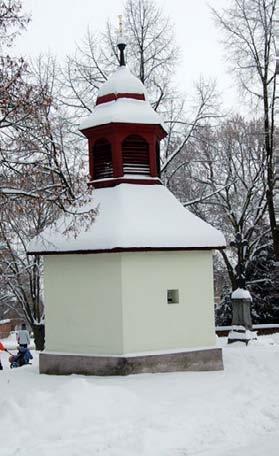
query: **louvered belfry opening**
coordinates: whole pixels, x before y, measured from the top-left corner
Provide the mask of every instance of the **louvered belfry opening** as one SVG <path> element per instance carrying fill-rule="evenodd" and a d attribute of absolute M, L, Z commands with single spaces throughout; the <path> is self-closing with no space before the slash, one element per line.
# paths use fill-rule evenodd
<path fill-rule="evenodd" d="M 130 135 L 123 141 L 122 146 L 123 170 L 124 175 L 129 174 L 145 175 L 150 176 L 149 151 L 149 145 L 145 139 L 138 135 Z"/>
<path fill-rule="evenodd" d="M 98 179 L 111 178 L 113 177 L 112 156 L 112 148 L 110 142 L 105 139 L 99 139 L 95 144 L 93 148 L 93 152 L 94 174 L 93 179 Z"/>

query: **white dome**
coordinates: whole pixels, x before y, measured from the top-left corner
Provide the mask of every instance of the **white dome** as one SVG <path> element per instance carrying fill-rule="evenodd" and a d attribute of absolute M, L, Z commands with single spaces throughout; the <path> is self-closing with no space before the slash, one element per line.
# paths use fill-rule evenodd
<path fill-rule="evenodd" d="M 125 66 L 120 66 L 108 79 L 101 87 L 98 93 L 98 97 L 101 97 L 110 94 L 125 93 L 129 93 L 144 94 L 147 99 L 147 94 L 144 86 L 140 80 L 131 73 L 129 69 Z"/>

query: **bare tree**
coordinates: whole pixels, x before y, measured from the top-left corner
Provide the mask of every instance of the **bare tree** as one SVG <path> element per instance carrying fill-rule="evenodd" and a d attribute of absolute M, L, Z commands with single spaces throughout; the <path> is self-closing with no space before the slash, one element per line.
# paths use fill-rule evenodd
<path fill-rule="evenodd" d="M 216 20 L 224 34 L 224 42 L 228 52 L 230 63 L 245 94 L 249 94 L 258 106 L 262 123 L 261 128 L 264 138 L 265 161 L 267 180 L 266 196 L 268 207 L 269 221 L 272 234 L 274 250 L 277 257 L 279 257 L 279 233 L 276 227 L 276 223 L 274 207 L 274 165 L 275 133 L 274 122 L 276 78 L 275 69 L 275 17 L 277 0 L 231 0 L 230 6 L 220 12 L 213 10 Z"/>
<path fill-rule="evenodd" d="M 132 71 L 147 87 L 150 100 L 153 108 L 159 112 L 166 123 L 169 133 L 162 147 L 161 158 L 162 177 L 167 184 L 172 161 L 179 155 L 194 136 L 198 128 L 208 119 L 217 116 L 218 104 L 214 82 L 208 82 L 202 79 L 196 84 L 194 96 L 186 98 L 185 94 L 180 93 L 175 86 L 173 79 L 174 69 L 179 60 L 179 50 L 175 41 L 172 23 L 154 1 L 148 0 L 127 0 L 124 9 L 124 28 L 127 44 L 127 62 Z M 108 22 L 106 31 L 101 37 L 97 37 L 95 33 L 88 32 L 85 39 L 78 48 L 75 55 L 68 57 L 64 72 L 62 101 L 68 110 L 72 111 L 73 130 L 77 128 L 77 124 L 81 116 L 87 116 L 93 108 L 99 87 L 117 66 L 119 62 L 117 46 L 117 31 Z"/>
<path fill-rule="evenodd" d="M 179 58 L 179 50 L 176 44 L 174 33 L 174 27 L 169 17 L 165 15 L 160 7 L 153 0 L 128 0 L 125 5 L 124 10 L 124 28 L 128 43 L 127 54 L 129 64 L 133 72 L 142 82 L 147 88 L 151 97 L 151 101 L 155 111 L 170 98 L 174 99 L 174 93 L 171 93 L 174 89 L 172 82 L 174 69 L 177 65 Z M 111 25 L 108 23 L 106 38 L 108 45 L 113 51 L 115 56 L 118 58 L 116 46 L 117 38 L 117 32 L 113 31 Z"/>
<path fill-rule="evenodd" d="M 85 200 L 79 196 L 86 195 L 86 184 L 81 177 L 84 173 L 82 167 L 83 161 L 77 148 L 76 139 L 69 128 L 68 118 L 58 104 L 55 82 L 57 78 L 55 61 L 50 58 L 44 60 L 40 58 L 35 66 L 27 65 L 24 61 L 2 56 L 0 63 L 1 80 L 0 85 L 0 172 L 0 236 L 1 242 L 0 269 L 3 300 L 7 298 L 16 308 L 20 306 L 25 317 L 34 331 L 36 348 L 43 349 L 44 312 L 41 286 L 42 262 L 39 256 L 28 256 L 27 252 L 29 240 L 57 218 L 61 212 L 75 212 L 72 206 L 81 204 Z M 20 2 L 1 2 L 0 12 L 2 20 L 1 32 L 8 35 L 7 39 L 11 43 L 10 27 L 26 23 L 20 15 Z M 72 229 L 76 229 L 73 222 Z"/>
<path fill-rule="evenodd" d="M 248 246 L 243 252 L 243 269 L 246 270 L 250 261 L 264 246 L 263 240 L 267 238 L 266 214 L 267 204 L 265 196 L 266 190 L 266 179 L 265 148 L 264 139 L 260 130 L 261 121 L 252 121 L 248 122 L 237 116 L 223 122 L 215 128 L 209 125 L 200 129 L 196 147 L 192 141 L 190 154 L 192 161 L 185 152 L 184 159 L 181 155 L 169 184 L 174 191 L 179 195 L 180 199 L 184 198 L 184 206 L 189 208 L 202 218 L 223 231 L 227 239 L 232 241 L 237 233 L 241 234 L 242 238 L 247 240 Z M 237 288 L 234 253 L 228 249 L 221 252 L 231 283 L 232 289 Z"/>
<path fill-rule="evenodd" d="M 20 32 L 20 30 L 24 29 L 31 19 L 25 14 L 22 14 L 22 0 L 5 0 L 1 1 L 0 8 L 0 33 L 1 45 L 6 44 L 11 44 L 14 39 Z"/>
<path fill-rule="evenodd" d="M 48 220 L 48 215 L 53 220 L 53 209 L 49 203 L 47 208 L 45 203 L 39 200 L 17 198 L 11 203 L 10 199 L 5 206 L 2 204 L 1 212 L 0 235 L 4 249 L 0 253 L 0 270 L 2 286 L 2 290 L 5 290 L 5 302 L 9 301 L 9 307 L 15 309 L 20 309 L 32 328 L 34 334 L 36 349 L 42 350 L 44 347 L 44 308 L 42 299 L 41 278 L 42 259 L 38 256 L 28 256 L 27 251 L 29 239 L 39 230 L 45 227 Z"/>
<path fill-rule="evenodd" d="M 179 60 L 179 51 L 174 38 L 173 27 L 170 20 L 152 0 L 128 0 L 124 7 L 124 31 L 127 44 L 127 62 L 132 71 L 145 85 L 148 89 L 151 103 L 155 110 L 166 110 L 166 106 L 174 101 L 178 96 L 175 92 L 172 81 L 173 77 L 173 71 Z M 65 104 L 75 110 L 75 116 L 87 115 L 93 108 L 97 92 L 100 86 L 117 66 L 119 59 L 117 47 L 117 31 L 109 22 L 105 32 L 101 35 L 88 31 L 84 40 L 77 49 L 75 55 L 68 57 L 63 80 L 63 100 Z"/>
<path fill-rule="evenodd" d="M 56 103 L 55 83 L 56 77 L 56 64 L 52 59 L 43 60 L 39 59 L 36 66 L 30 69 L 30 80 L 49 102 L 37 107 L 35 112 L 22 129 L 7 132 L 8 140 L 2 143 L 1 156 L 0 205 L 1 209 L 0 226 L 0 239 L 4 249 L 0 258 L 0 270 L 8 295 L 13 297 L 15 306 L 20 306 L 33 330 L 37 349 L 43 349 L 44 313 L 41 284 L 42 268 L 42 259 L 36 255 L 28 255 L 28 245 L 30 240 L 37 235 L 64 213 L 73 214 L 86 202 L 87 190 L 82 156 L 69 127 L 67 117 Z M 74 218 L 70 229 L 74 230 L 88 217 L 87 222 L 92 221 L 94 210 Z"/>
<path fill-rule="evenodd" d="M 166 140 L 165 147 L 161 156 L 161 169 L 165 183 L 169 185 L 173 177 L 181 166 L 184 166 L 185 158 L 185 154 L 187 154 L 187 160 L 194 164 L 192 155 L 193 151 L 193 145 L 197 147 L 198 138 L 200 137 L 199 131 L 204 127 L 209 125 L 209 121 L 213 122 L 214 120 L 219 121 L 220 117 L 220 110 L 218 97 L 216 90 L 215 82 L 211 81 L 206 81 L 201 78 L 195 85 L 195 90 L 191 100 L 183 101 L 178 111 L 176 103 L 175 109 L 169 111 L 169 116 L 165 122 L 169 128 L 169 134 Z"/>

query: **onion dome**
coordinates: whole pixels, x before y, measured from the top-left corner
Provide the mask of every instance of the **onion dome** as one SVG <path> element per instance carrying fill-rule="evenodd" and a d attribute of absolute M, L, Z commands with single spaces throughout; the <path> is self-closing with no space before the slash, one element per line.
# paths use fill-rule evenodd
<path fill-rule="evenodd" d="M 95 107 L 91 115 L 82 122 L 80 126 L 81 131 L 90 128 L 111 123 L 148 124 L 159 125 L 166 131 L 165 127 L 160 117 L 151 106 L 147 98 L 146 89 L 140 80 L 134 76 L 126 66 L 120 66 L 109 78 L 100 89 L 98 95 Z"/>
<path fill-rule="evenodd" d="M 147 94 L 144 86 L 140 80 L 134 76 L 126 66 L 120 66 L 109 78 L 101 87 L 98 94 L 96 105 L 109 101 L 115 100 L 119 98 L 126 98 L 142 100 L 147 100 Z"/>
<path fill-rule="evenodd" d="M 145 124 L 160 125 L 164 131 L 165 136 L 166 130 L 160 117 L 151 106 L 148 101 L 146 89 L 141 81 L 137 77 L 132 74 L 125 64 L 124 50 L 126 45 L 121 40 L 117 43 L 120 51 L 120 65 L 116 70 L 100 88 L 98 94 L 95 108 L 90 116 L 82 121 L 79 129 L 83 131 L 93 127 L 112 123 Z"/>

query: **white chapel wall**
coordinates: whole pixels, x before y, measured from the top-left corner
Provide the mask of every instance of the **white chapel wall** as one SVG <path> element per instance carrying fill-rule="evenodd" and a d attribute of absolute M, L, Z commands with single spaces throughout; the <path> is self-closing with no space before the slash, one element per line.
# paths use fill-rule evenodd
<path fill-rule="evenodd" d="M 122 325 L 120 263 L 121 259 L 119 254 L 103 254 L 99 255 L 54 255 L 44 257 L 45 298 L 46 306 L 46 350 L 52 352 L 79 353 L 118 354 L 122 352 Z"/>
<path fill-rule="evenodd" d="M 203 347 L 215 345 L 216 339 L 215 335 L 212 256 L 212 251 L 188 251 L 186 252 L 166 252 L 126 253 L 122 255 L 123 313 L 124 345 L 124 353 L 166 349 L 181 348 Z M 179 289 L 179 304 L 167 304 L 167 289 Z"/>
<path fill-rule="evenodd" d="M 54 255 L 45 257 L 46 342 L 46 350 L 50 352 L 101 354 L 123 354 L 143 351 L 214 346 L 215 342 L 212 255 L 210 251 L 189 251 L 185 252 L 142 252 L 87 255 Z M 167 289 L 179 289 L 179 304 L 167 304 Z"/>

